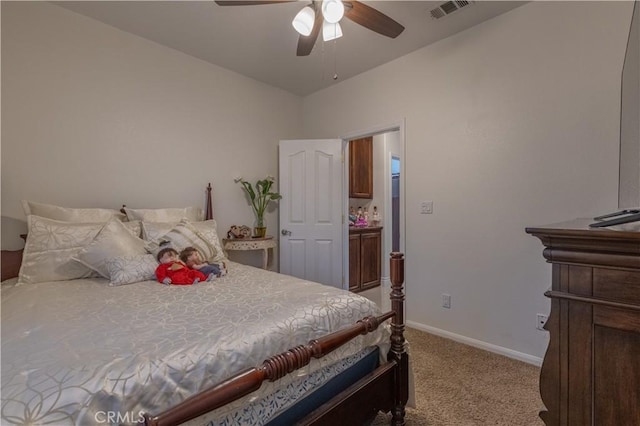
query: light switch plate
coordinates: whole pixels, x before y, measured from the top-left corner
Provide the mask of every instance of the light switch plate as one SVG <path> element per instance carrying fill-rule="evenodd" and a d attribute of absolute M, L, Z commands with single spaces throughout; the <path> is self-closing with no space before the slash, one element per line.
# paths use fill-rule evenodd
<path fill-rule="evenodd" d="M 432 214 L 433 212 L 433 202 L 431 201 L 422 201 L 420 207 L 420 213 L 423 214 Z"/>

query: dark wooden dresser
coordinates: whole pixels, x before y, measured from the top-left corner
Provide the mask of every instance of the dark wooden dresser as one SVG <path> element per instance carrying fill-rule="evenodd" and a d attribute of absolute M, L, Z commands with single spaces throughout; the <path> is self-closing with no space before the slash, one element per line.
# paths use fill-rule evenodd
<path fill-rule="evenodd" d="M 551 312 L 545 328 L 549 333 L 550 339 L 540 374 L 540 392 L 547 411 L 541 411 L 540 416 L 546 425 L 600 425 L 607 426 L 640 425 L 640 223 L 627 224 L 616 229 L 591 229 L 587 226 L 593 220 L 580 219 L 569 222 L 535 228 L 527 228 L 526 232 L 539 238 L 545 247 L 542 255 L 552 264 L 552 288 L 544 294 L 551 299 Z"/>

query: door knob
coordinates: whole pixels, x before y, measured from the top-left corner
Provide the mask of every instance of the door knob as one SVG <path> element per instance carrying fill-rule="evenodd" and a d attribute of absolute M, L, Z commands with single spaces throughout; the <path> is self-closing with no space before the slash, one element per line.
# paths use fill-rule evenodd
<path fill-rule="evenodd" d="M 281 234 L 284 236 L 290 235 L 292 234 L 291 231 L 284 229 L 282 229 Z"/>

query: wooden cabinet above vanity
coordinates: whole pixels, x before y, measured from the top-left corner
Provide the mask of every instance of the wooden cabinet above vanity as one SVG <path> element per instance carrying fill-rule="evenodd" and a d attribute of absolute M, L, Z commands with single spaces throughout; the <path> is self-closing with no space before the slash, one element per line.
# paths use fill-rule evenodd
<path fill-rule="evenodd" d="M 349 141 L 349 198 L 354 198 L 373 199 L 373 136 L 362 138 Z"/>

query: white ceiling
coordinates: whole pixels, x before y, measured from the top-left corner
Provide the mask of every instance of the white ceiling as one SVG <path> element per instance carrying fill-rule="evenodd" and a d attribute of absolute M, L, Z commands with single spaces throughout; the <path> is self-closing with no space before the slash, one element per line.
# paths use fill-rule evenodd
<path fill-rule="evenodd" d="M 476 1 L 438 20 L 431 18 L 430 11 L 445 1 L 369 1 L 363 2 L 390 16 L 406 28 L 396 40 L 384 37 L 346 19 L 341 20 L 344 36 L 335 42 L 322 42 L 321 34 L 311 54 L 306 57 L 296 57 L 298 35 L 291 25 L 292 17 L 310 1 L 249 6 L 220 6 L 212 1 L 73 1 L 54 3 L 68 9 L 137 35 L 263 82 L 303 96 L 334 84 L 334 69 L 341 81 L 361 73 L 510 10 L 525 3 L 508 1 Z"/>

